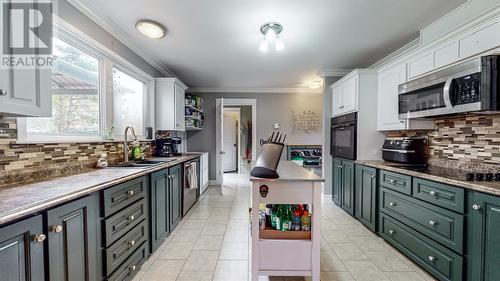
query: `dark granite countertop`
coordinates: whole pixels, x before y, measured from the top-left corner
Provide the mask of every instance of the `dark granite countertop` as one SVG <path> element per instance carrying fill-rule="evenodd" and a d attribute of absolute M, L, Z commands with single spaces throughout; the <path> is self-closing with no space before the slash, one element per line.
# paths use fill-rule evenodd
<path fill-rule="evenodd" d="M 61 177 L 23 185 L 13 186 L 9 186 L 0 188 L 0 225 L 20 218 L 78 198 L 120 183 L 163 169 L 197 158 L 202 154 L 192 153 L 182 156 L 174 157 L 176 160 L 156 165 L 145 167 L 136 167 L 95 169 L 91 171 L 74 175 Z M 160 160 L 169 158 L 152 158 L 152 160 Z"/>
<path fill-rule="evenodd" d="M 451 168 L 434 166 L 430 166 L 428 172 L 421 172 L 402 168 L 400 164 L 388 162 L 381 160 L 360 160 L 355 162 L 355 163 L 399 173 L 411 176 L 460 187 L 477 191 L 494 195 L 500 196 L 500 182 L 494 181 L 490 182 L 482 181 L 466 181 L 465 178 L 466 171 Z"/>

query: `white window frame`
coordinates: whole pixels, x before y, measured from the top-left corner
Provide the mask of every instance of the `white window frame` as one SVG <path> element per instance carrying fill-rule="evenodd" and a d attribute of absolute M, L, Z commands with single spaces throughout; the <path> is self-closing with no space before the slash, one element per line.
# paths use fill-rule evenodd
<path fill-rule="evenodd" d="M 107 138 L 108 129 L 113 125 L 113 96 L 112 71 L 114 67 L 136 79 L 144 83 L 146 88 L 145 102 L 143 110 L 144 118 L 143 136 L 137 136 L 141 140 L 145 140 L 146 127 L 152 127 L 154 132 L 154 105 L 155 81 L 154 77 L 148 74 L 86 34 L 58 17 L 54 17 L 55 33 L 56 37 L 69 44 L 94 57 L 99 60 L 99 78 L 100 114 L 99 119 L 100 131 L 99 135 L 93 136 L 73 136 L 47 135 L 27 135 L 26 118 L 17 118 L 17 143 L 60 143 L 83 142 L 95 142 L 116 141 L 123 140 L 123 134 L 113 132 L 113 138 Z"/>

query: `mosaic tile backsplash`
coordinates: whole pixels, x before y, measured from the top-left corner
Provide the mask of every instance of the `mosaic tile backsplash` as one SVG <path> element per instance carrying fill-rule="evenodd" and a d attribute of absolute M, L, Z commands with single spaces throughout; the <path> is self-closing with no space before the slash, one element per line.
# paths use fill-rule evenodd
<path fill-rule="evenodd" d="M 15 118 L 0 118 L 0 186 L 5 185 L 29 182 L 51 177 L 73 174 L 85 171 L 95 167 L 97 160 L 101 154 L 106 153 L 110 162 L 115 163 L 123 160 L 123 143 L 110 141 L 104 142 L 81 143 L 41 144 L 16 144 L 17 133 L 16 122 Z M 152 147 L 147 153 L 150 157 L 154 143 L 150 142 L 144 142 Z"/>

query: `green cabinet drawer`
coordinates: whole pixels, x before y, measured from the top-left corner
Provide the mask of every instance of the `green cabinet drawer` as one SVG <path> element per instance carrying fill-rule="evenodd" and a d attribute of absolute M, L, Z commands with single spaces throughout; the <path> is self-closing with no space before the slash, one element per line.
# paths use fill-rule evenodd
<path fill-rule="evenodd" d="M 147 193 L 146 186 L 147 188 L 147 182 L 146 177 L 140 177 L 107 189 L 103 191 L 104 211 L 104 216 L 107 217 L 120 210 L 126 207 L 136 201 L 142 198 L 145 198 Z"/>
<path fill-rule="evenodd" d="M 146 241 L 148 236 L 147 225 L 146 220 L 134 227 L 130 232 L 129 232 L 121 238 L 115 243 L 105 250 L 106 265 L 106 269 L 107 275 L 111 274 L 113 271 L 137 249 Z"/>
<path fill-rule="evenodd" d="M 141 266 L 146 259 L 147 255 L 147 243 L 143 243 L 117 270 L 106 280 L 111 281 L 125 281 L 132 280 L 135 275 L 139 272 Z"/>
<path fill-rule="evenodd" d="M 146 219 L 147 210 L 145 201 L 146 200 L 142 199 L 137 202 L 123 210 L 115 214 L 104 221 L 105 229 L 105 246 L 108 247 L 142 221 Z"/>
<path fill-rule="evenodd" d="M 413 178 L 413 196 L 419 199 L 463 214 L 464 213 L 465 197 L 465 189 L 418 178 Z"/>
<path fill-rule="evenodd" d="M 442 281 L 463 281 L 463 258 L 451 250 L 446 248 L 418 233 L 402 223 L 381 212 L 380 215 L 380 235 L 386 240 L 438 279 Z"/>
<path fill-rule="evenodd" d="M 383 188 L 380 191 L 380 207 L 381 211 L 395 218 L 432 239 L 457 252 L 462 253 L 464 244 L 463 240 L 464 230 L 464 216 L 448 210 L 429 204 L 390 190 Z"/>
<path fill-rule="evenodd" d="M 386 188 L 391 189 L 411 196 L 412 191 L 411 186 L 411 177 L 409 176 L 383 170 L 380 170 L 379 179 L 379 185 Z"/>

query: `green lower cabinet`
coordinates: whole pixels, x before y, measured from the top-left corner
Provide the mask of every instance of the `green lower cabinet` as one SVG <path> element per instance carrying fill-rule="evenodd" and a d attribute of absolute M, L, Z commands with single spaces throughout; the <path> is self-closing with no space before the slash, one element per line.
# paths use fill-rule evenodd
<path fill-rule="evenodd" d="M 177 165 L 169 169 L 169 177 L 170 205 L 170 231 L 172 232 L 180 221 L 182 217 L 182 195 L 183 189 L 182 170 L 183 170 L 181 165 Z"/>
<path fill-rule="evenodd" d="M 88 196 L 83 198 L 47 211 L 48 235 L 49 278 L 52 281 L 63 281 L 67 280 L 78 281 L 92 281 L 97 280 L 97 235 L 96 217 L 97 205 L 94 196 Z"/>
<path fill-rule="evenodd" d="M 342 161 L 342 174 L 341 197 L 341 207 L 350 214 L 354 216 L 354 187 L 355 189 L 354 182 L 355 175 L 354 168 L 354 163 L 351 161 Z"/>
<path fill-rule="evenodd" d="M 342 176 L 342 161 L 337 158 L 333 158 L 332 175 L 332 200 L 339 206 L 341 205 L 340 196 L 341 196 Z"/>
<path fill-rule="evenodd" d="M 469 232 L 472 236 L 469 241 L 471 243 L 470 266 L 470 272 L 472 276 L 469 281 L 496 281 L 500 280 L 500 197 L 492 196 L 480 193 L 469 192 L 472 197 L 473 204 L 469 206 L 472 220 L 471 228 Z"/>
<path fill-rule="evenodd" d="M 167 168 L 151 174 L 150 194 L 150 201 L 151 235 L 151 252 L 154 252 L 161 244 L 168 235 L 170 230 L 169 227 L 170 214 L 169 199 L 169 189 L 168 187 L 170 179 Z"/>
<path fill-rule="evenodd" d="M 377 207 L 377 170 L 374 168 L 368 167 L 361 165 L 356 165 L 355 168 L 355 217 L 368 228 L 374 232 L 376 231 Z"/>
<path fill-rule="evenodd" d="M 10 281 L 13 280 L 17 281 L 44 280 L 45 273 L 44 268 L 45 255 L 44 254 L 44 242 L 46 237 L 43 233 L 43 229 L 42 214 L 34 217 L 0 228 L 0 280 Z"/>

